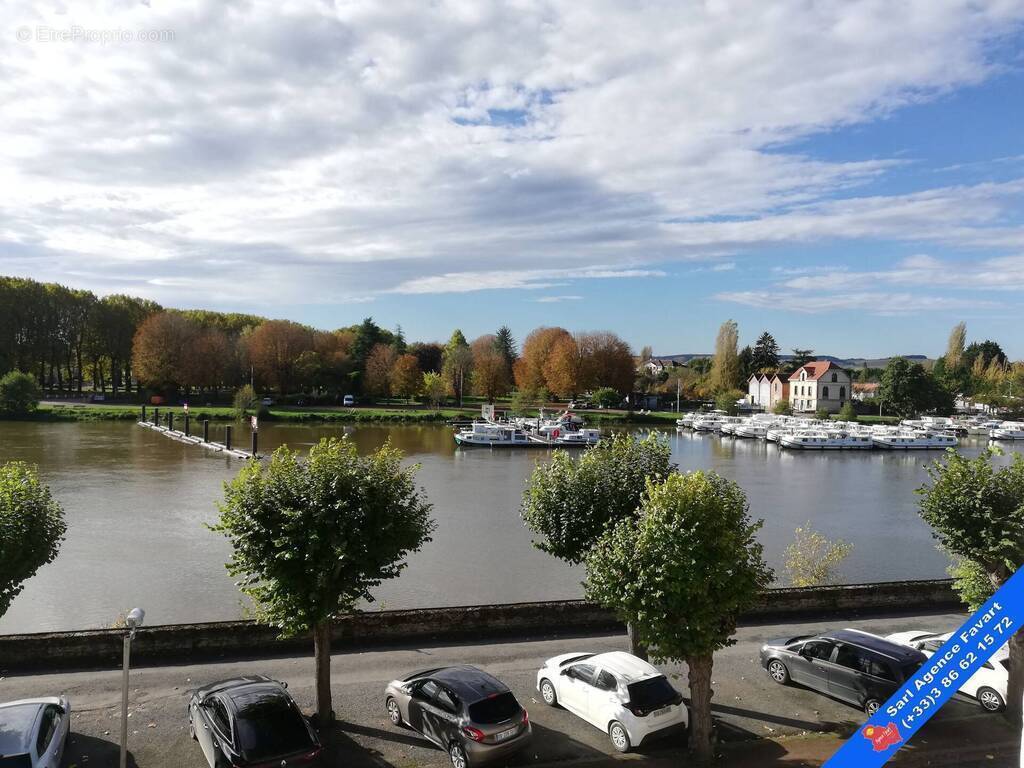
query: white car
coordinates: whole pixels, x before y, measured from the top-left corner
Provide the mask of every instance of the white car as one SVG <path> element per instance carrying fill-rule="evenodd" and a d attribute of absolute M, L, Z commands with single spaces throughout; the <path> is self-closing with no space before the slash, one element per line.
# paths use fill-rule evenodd
<path fill-rule="evenodd" d="M 537 688 L 544 702 L 550 706 L 560 705 L 608 734 L 616 751 L 626 752 L 656 732 L 688 724 L 688 712 L 681 696 L 658 669 L 633 655 L 623 652 L 596 654 L 578 652 L 559 655 L 548 660 L 537 674 Z"/>
<path fill-rule="evenodd" d="M 977 672 L 965 681 L 958 692 L 976 699 L 982 708 L 990 712 L 1001 712 L 1005 707 L 1008 683 L 1009 655 L 1007 647 L 1004 643 L 995 653 Z M 887 636 L 888 640 L 915 648 L 930 657 L 951 637 L 952 633 L 940 633 L 916 630 L 897 633 Z"/>
<path fill-rule="evenodd" d="M 70 707 L 66 696 L 21 700 L 0 704 L 0 765 L 16 768 L 59 768 L 70 727 Z"/>

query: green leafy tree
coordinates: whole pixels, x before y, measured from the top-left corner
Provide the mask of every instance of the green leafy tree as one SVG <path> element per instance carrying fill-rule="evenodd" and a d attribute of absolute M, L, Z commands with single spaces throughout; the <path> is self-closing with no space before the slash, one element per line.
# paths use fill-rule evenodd
<path fill-rule="evenodd" d="M 669 445 L 653 433 L 640 440 L 624 433 L 616 433 L 575 459 L 565 450 L 555 451 L 550 462 L 537 464 L 524 492 L 521 513 L 527 526 L 536 537 L 533 546 L 570 564 L 581 564 L 596 542 L 610 526 L 637 513 L 648 479 L 661 480 L 672 471 Z M 634 642 L 634 651 L 643 654 L 643 648 Z"/>
<path fill-rule="evenodd" d="M 820 405 L 815 412 L 815 418 L 821 421 L 829 420 L 830 416 L 830 413 L 828 409 Z"/>
<path fill-rule="evenodd" d="M 781 399 L 775 403 L 775 404 L 772 408 L 772 413 L 779 415 L 792 415 L 792 408 L 789 399 Z"/>
<path fill-rule="evenodd" d="M 882 374 L 878 394 L 886 409 L 904 419 L 918 412 L 934 410 L 944 414 L 952 411 L 953 401 L 951 393 L 933 376 L 918 363 L 912 363 L 901 356 L 890 359 Z"/>
<path fill-rule="evenodd" d="M 444 349 L 442 374 L 450 391 L 461 406 L 464 392 L 470 383 L 472 364 L 472 353 L 464 335 L 461 330 L 455 329 Z"/>
<path fill-rule="evenodd" d="M 754 353 L 751 346 L 747 345 L 739 352 L 738 359 L 738 363 L 741 380 L 748 381 L 751 375 L 756 372 L 753 362 Z"/>
<path fill-rule="evenodd" d="M 839 540 L 830 540 L 812 527 L 808 521 L 805 525 L 796 529 L 794 541 L 786 548 L 784 555 L 785 571 L 790 584 L 795 587 L 802 587 L 833 584 L 838 578 L 838 569 L 843 560 L 847 558 L 853 548 L 852 544 Z"/>
<path fill-rule="evenodd" d="M 968 558 L 958 557 L 948 570 L 949 575 L 953 580 L 953 587 L 971 612 L 977 611 L 987 600 L 993 596 L 995 589 L 989 576 L 983 566 Z"/>
<path fill-rule="evenodd" d="M 9 416 L 23 416 L 35 411 L 42 396 L 42 392 L 34 377 L 21 371 L 10 371 L 0 379 L 0 415 Z"/>
<path fill-rule="evenodd" d="M 856 422 L 858 418 L 858 415 L 852 403 L 848 401 L 841 408 L 838 415 L 841 420 L 849 422 Z"/>
<path fill-rule="evenodd" d="M 947 350 L 944 357 L 946 366 L 951 369 L 959 367 L 965 351 L 966 333 L 966 326 L 964 322 L 959 322 L 951 331 L 947 344 Z"/>
<path fill-rule="evenodd" d="M 1015 453 L 1007 466 L 997 467 L 992 461 L 998 450 L 992 449 L 971 460 L 950 449 L 944 461 L 937 461 L 928 467 L 930 481 L 920 488 L 920 514 L 931 526 L 942 547 L 955 557 L 967 559 L 986 574 L 994 591 L 1003 585 L 1024 561 L 1024 456 Z M 1007 702 L 1007 712 L 1013 723 L 1020 723 L 1022 697 L 1024 693 L 1024 636 L 1019 630 L 1009 640 L 1010 669 Z M 975 600 L 976 592 L 964 596 L 969 602 Z"/>
<path fill-rule="evenodd" d="M 621 619 L 632 624 L 641 642 L 647 644 L 655 657 L 666 661 L 687 662 L 691 702 L 690 745 L 700 760 L 710 760 L 713 754 L 711 713 L 713 653 L 736 642 L 732 639 L 738 618 L 771 583 L 773 575 L 763 560 L 762 547 L 754 536 L 763 523 L 750 520 L 746 498 L 739 486 L 714 473 L 700 471 L 686 474 L 671 473 L 661 484 L 649 479 L 639 514 L 623 518 L 595 544 L 587 560 L 586 597 L 614 610 Z"/>
<path fill-rule="evenodd" d="M 741 383 L 742 375 L 738 351 L 738 324 L 731 319 L 721 325 L 716 339 L 715 352 L 711 369 L 711 384 L 715 393 L 736 388 Z"/>
<path fill-rule="evenodd" d="M 730 415 L 734 415 L 738 413 L 738 401 L 744 397 L 744 393 L 737 389 L 729 389 L 718 394 L 715 399 L 716 408 Z"/>
<path fill-rule="evenodd" d="M 428 371 L 422 375 L 422 390 L 423 394 L 436 410 L 445 397 L 446 389 L 446 384 L 444 378 L 440 372 Z"/>
<path fill-rule="evenodd" d="M 768 332 L 764 331 L 754 345 L 751 366 L 754 372 L 765 372 L 777 370 L 779 366 L 779 356 L 780 348 L 774 337 Z"/>
<path fill-rule="evenodd" d="M 36 468 L 21 462 L 10 462 L 0 466 L 0 618 L 6 613 L 15 597 L 23 590 L 24 582 L 33 576 L 39 568 L 55 559 L 66 531 L 63 509 L 51 496 L 49 489 L 39 481 Z"/>
<path fill-rule="evenodd" d="M 791 350 L 793 356 L 786 369 L 791 372 L 797 370 L 804 365 L 810 362 L 814 359 L 813 354 L 813 349 L 805 349 L 795 348 Z"/>
<path fill-rule="evenodd" d="M 972 342 L 963 352 L 960 364 L 968 369 L 972 369 L 980 358 L 979 368 L 988 368 L 994 360 L 1001 365 L 1007 365 L 1008 359 L 1001 347 L 997 342 L 990 340 L 979 342 Z"/>
<path fill-rule="evenodd" d="M 498 330 L 495 335 L 495 345 L 504 358 L 510 372 L 511 372 L 515 363 L 518 359 L 517 345 L 511 331 L 508 327 L 503 325 Z"/>
<path fill-rule="evenodd" d="M 233 409 L 236 420 L 242 420 L 259 408 L 259 399 L 256 392 L 251 385 L 245 384 L 236 391 L 233 397 Z"/>
<path fill-rule="evenodd" d="M 596 405 L 606 408 L 613 408 L 619 405 L 622 399 L 618 392 L 614 389 L 609 387 L 601 387 L 594 391 L 592 398 L 592 402 Z"/>
<path fill-rule="evenodd" d="M 312 630 L 315 648 L 318 722 L 322 727 L 331 720 L 330 661 L 331 624 L 334 617 L 354 612 L 361 601 L 373 601 L 372 589 L 385 580 L 397 577 L 404 568 L 407 555 L 420 549 L 434 529 L 430 505 L 421 496 L 414 482 L 416 467 L 402 467 L 402 453 L 388 443 L 370 455 L 360 457 L 354 444 L 347 437 L 321 440 L 304 459 L 284 446 L 276 450 L 268 463 L 249 462 L 226 487 L 218 524 L 211 529 L 226 536 L 234 548 L 228 571 L 240 580 L 241 591 L 255 601 L 258 618 L 280 628 L 288 636 Z"/>

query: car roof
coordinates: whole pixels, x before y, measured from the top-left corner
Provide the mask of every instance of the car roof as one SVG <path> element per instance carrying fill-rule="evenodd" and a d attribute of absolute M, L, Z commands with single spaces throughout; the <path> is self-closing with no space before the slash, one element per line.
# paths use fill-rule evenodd
<path fill-rule="evenodd" d="M 29 751 L 34 727 L 40 712 L 47 703 L 36 700 L 23 700 L 0 705 L 0 755 L 10 755 L 21 754 Z"/>
<path fill-rule="evenodd" d="M 270 684 L 277 687 L 282 687 L 280 684 L 262 675 L 252 675 L 226 679 L 211 683 L 196 690 L 196 696 L 203 697 L 216 693 L 227 694 L 230 698 L 230 694 L 237 689 L 253 685 L 263 685 Z"/>
<path fill-rule="evenodd" d="M 661 676 L 662 674 L 656 667 L 628 653 L 620 651 L 599 654 L 587 660 L 590 663 L 594 663 L 622 678 L 627 682 L 633 682 L 653 677 Z"/>
<path fill-rule="evenodd" d="M 821 637 L 860 647 L 891 658 L 901 663 L 919 662 L 926 658 L 920 651 L 873 634 L 854 629 L 843 629 L 824 633 Z"/>
<path fill-rule="evenodd" d="M 466 665 L 441 668 L 432 672 L 429 677 L 447 687 L 462 701 L 469 704 L 491 696 L 504 693 L 509 691 L 508 687 L 495 677 L 475 667 Z"/>

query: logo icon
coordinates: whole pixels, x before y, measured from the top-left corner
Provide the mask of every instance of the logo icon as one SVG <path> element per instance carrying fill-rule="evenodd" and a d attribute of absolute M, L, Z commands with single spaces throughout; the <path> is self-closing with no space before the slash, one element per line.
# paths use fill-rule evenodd
<path fill-rule="evenodd" d="M 868 725 L 863 728 L 862 735 L 872 743 L 873 750 L 877 752 L 881 752 L 902 742 L 903 740 L 895 723 L 891 722 L 886 726 L 882 727 L 873 725 Z"/>

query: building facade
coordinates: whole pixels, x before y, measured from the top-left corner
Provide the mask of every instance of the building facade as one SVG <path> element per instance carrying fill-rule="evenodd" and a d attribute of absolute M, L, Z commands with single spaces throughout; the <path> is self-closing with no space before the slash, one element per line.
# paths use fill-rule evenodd
<path fill-rule="evenodd" d="M 822 360 L 805 364 L 789 376 L 790 398 L 791 406 L 795 412 L 812 412 L 823 409 L 831 413 L 838 412 L 846 402 L 850 402 L 852 395 L 852 379 L 850 373 L 831 361 Z"/>
<path fill-rule="evenodd" d="M 750 404 L 767 410 L 770 404 L 771 384 L 769 377 L 763 374 L 753 374 L 748 381 L 748 388 L 747 399 Z"/>
<path fill-rule="evenodd" d="M 790 386 L 788 378 L 775 374 L 770 381 L 769 410 L 773 409 L 781 400 L 789 401 L 790 397 Z"/>

